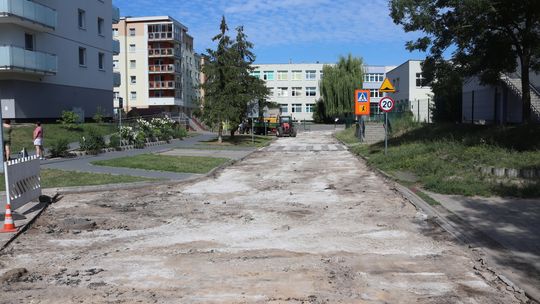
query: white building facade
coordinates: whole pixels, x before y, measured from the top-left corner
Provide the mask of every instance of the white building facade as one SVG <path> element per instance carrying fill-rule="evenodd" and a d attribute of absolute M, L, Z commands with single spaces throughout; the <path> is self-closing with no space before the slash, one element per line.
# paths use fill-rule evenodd
<path fill-rule="evenodd" d="M 281 114 L 292 116 L 294 120 L 303 121 L 312 121 L 314 108 L 317 101 L 321 98 L 320 91 L 320 82 L 323 77 L 323 68 L 325 64 L 316 63 L 314 64 L 266 64 L 254 65 L 254 70 L 252 75 L 265 81 L 267 86 L 270 90 L 269 100 L 280 105 Z M 379 114 L 378 102 L 383 95 L 378 91 L 385 77 L 387 72 L 394 68 L 389 66 L 365 66 L 363 88 L 371 90 L 371 112 L 375 115 Z"/>
<path fill-rule="evenodd" d="M 193 48 L 194 39 L 188 33 L 188 28 L 176 20 L 168 16 L 155 16 L 151 17 L 123 17 L 117 25 L 113 26 L 113 34 L 120 42 L 120 54 L 114 57 L 114 70 L 121 74 L 122 82 L 120 86 L 115 89 L 115 101 L 122 97 L 124 110 L 127 112 L 133 109 L 144 109 L 153 108 L 160 111 L 173 114 L 182 113 L 190 115 L 196 105 L 195 101 L 199 96 L 199 62 Z M 114 106 L 118 106 L 117 100 Z"/>
<path fill-rule="evenodd" d="M 421 65 L 422 61 L 418 60 L 409 60 L 388 72 L 387 76 L 394 86 L 397 92 L 388 95 L 393 98 L 396 103 L 396 106 L 402 111 L 411 111 L 417 121 L 424 122 L 431 122 L 431 110 L 433 94 L 430 86 L 426 86 L 422 73 Z"/>
<path fill-rule="evenodd" d="M 119 10 L 112 6 L 112 0 L 89 1 L 85 0 L 0 0 L 0 95 L 4 117 L 19 119 L 50 119 L 59 117 L 62 111 L 75 110 L 87 117 L 92 117 L 98 109 L 107 116 L 112 115 L 113 81 L 112 60 L 114 45 L 111 32 L 112 23 L 119 20 Z"/>

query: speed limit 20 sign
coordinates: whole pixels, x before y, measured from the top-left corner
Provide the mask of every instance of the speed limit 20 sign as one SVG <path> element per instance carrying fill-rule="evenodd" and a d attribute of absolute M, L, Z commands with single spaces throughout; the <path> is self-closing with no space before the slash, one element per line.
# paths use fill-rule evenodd
<path fill-rule="evenodd" d="M 384 97 L 380 100 L 379 105 L 380 109 L 385 112 L 390 112 L 394 107 L 395 103 L 393 99 L 389 97 Z"/>

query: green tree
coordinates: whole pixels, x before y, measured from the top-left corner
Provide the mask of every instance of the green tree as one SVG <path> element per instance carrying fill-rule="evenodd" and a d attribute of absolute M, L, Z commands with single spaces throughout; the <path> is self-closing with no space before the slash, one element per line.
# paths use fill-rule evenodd
<path fill-rule="evenodd" d="M 202 87 L 205 91 L 205 97 L 203 103 L 201 116 L 204 122 L 210 126 L 218 128 L 218 141 L 222 143 L 223 124 L 226 120 L 232 126 L 231 135 L 233 137 L 239 123 L 245 118 L 248 104 L 253 101 L 264 100 L 269 93 L 263 81 L 250 75 L 252 69 L 251 64 L 255 61 L 255 56 L 252 51 L 253 44 L 248 41 L 242 26 L 236 29 L 237 35 L 234 43 L 227 34 L 229 29 L 223 16 L 220 27 L 220 33 L 214 37 L 212 41 L 218 41 L 216 50 L 208 49 L 207 61 L 202 69 L 207 78 Z"/>
<path fill-rule="evenodd" d="M 462 94 L 463 78 L 458 70 L 449 61 L 444 61 L 437 63 L 432 62 L 431 59 L 427 59 L 423 64 L 423 74 L 428 78 L 433 79 L 431 86 L 434 95 L 433 99 L 434 103 L 431 107 L 432 118 L 434 122 L 460 122 L 462 113 Z"/>
<path fill-rule="evenodd" d="M 346 57 L 341 56 L 336 66 L 325 65 L 323 68 L 323 78 L 320 83 L 321 95 L 324 103 L 325 115 L 331 117 L 352 115 L 354 104 L 354 91 L 362 88 L 363 78 L 363 59 L 354 57 L 350 54 Z"/>
<path fill-rule="evenodd" d="M 439 0 L 435 1 L 421 0 L 390 0 L 390 14 L 396 24 L 402 25 L 405 31 L 410 32 L 422 31 L 426 34 L 415 41 L 409 41 L 406 46 L 410 50 L 428 51 L 428 57 L 435 66 L 445 68 L 440 64 L 443 60 L 445 52 L 453 50 L 451 61 L 459 72 L 466 76 L 478 75 L 483 84 L 493 84 L 499 81 L 501 73 L 513 73 L 519 70 L 521 74 L 523 109 L 523 120 L 529 123 L 531 119 L 531 101 L 529 72 L 534 71 L 540 71 L 540 6 L 537 0 L 508 1 L 504 0 Z"/>

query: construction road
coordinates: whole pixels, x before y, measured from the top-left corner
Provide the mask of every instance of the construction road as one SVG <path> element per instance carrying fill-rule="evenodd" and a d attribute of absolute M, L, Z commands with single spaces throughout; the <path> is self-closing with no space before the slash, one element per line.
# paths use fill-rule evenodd
<path fill-rule="evenodd" d="M 68 195 L 49 207 L 32 228 L 3 251 L 0 263 L 2 273 L 0 303 L 506 303 L 520 303 L 517 295 L 482 268 L 472 252 L 458 243 L 398 194 L 384 179 L 372 172 L 333 138 L 330 132 L 300 133 L 298 138 L 283 138 L 212 177 L 186 184 L 123 191 Z"/>

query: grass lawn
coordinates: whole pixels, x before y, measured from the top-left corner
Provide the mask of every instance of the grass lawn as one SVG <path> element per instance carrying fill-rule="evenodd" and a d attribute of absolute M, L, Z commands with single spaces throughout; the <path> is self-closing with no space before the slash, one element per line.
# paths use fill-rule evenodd
<path fill-rule="evenodd" d="M 203 174 L 225 163 L 230 160 L 226 158 L 200 157 L 190 156 L 174 156 L 150 154 L 142 154 L 136 156 L 119 158 L 108 160 L 91 162 L 95 165 L 117 167 L 121 167 L 150 170 L 175 172 L 180 173 L 196 173 Z"/>
<path fill-rule="evenodd" d="M 110 184 L 125 183 L 145 181 L 152 181 L 152 179 L 122 175 L 99 174 L 95 173 L 87 173 L 71 171 L 67 171 L 52 169 L 45 169 L 41 171 L 42 188 L 70 187 L 75 186 L 82 186 L 99 185 Z M 0 191 L 5 191 L 5 184 L 3 181 L 0 185 Z M 0 174 L 0 179 L 4 181 L 4 174 Z"/>
<path fill-rule="evenodd" d="M 209 141 L 203 142 L 205 143 L 201 145 L 208 145 L 222 147 L 254 147 L 258 148 L 267 146 L 272 141 L 275 139 L 275 136 L 266 136 L 254 135 L 254 142 L 252 142 L 252 135 L 236 135 L 233 137 L 227 136 L 223 136 L 223 140 L 222 144 L 218 143 L 217 138 Z"/>
<path fill-rule="evenodd" d="M 417 185 L 434 192 L 445 194 L 450 194 L 491 196 L 540 197 L 540 179 L 526 182 L 518 179 L 497 179 L 491 176 L 484 176 L 477 170 L 477 166 L 489 166 L 520 169 L 525 168 L 540 168 L 540 126 L 512 126 L 506 127 L 445 124 L 416 126 L 406 132 L 400 132 L 389 140 L 388 156 L 384 156 L 384 144 L 380 143 L 369 146 L 355 146 L 351 148 L 353 152 L 367 157 L 369 163 L 399 179 L 400 175 L 417 177 Z M 340 136 L 344 137 L 355 130 L 345 130 Z"/>
<path fill-rule="evenodd" d="M 61 124 L 42 124 L 44 135 L 44 142 L 45 148 L 49 147 L 51 143 L 61 138 L 65 138 L 70 142 L 78 142 L 89 128 L 95 128 L 102 135 L 106 135 L 114 133 L 116 130 L 116 125 L 110 124 L 85 123 L 80 125 L 80 129 L 74 130 L 68 130 L 62 127 Z M 16 154 L 24 148 L 25 146 L 28 151 L 33 151 L 34 149 L 32 138 L 32 134 L 34 129 L 34 124 L 12 124 L 12 154 Z"/>

